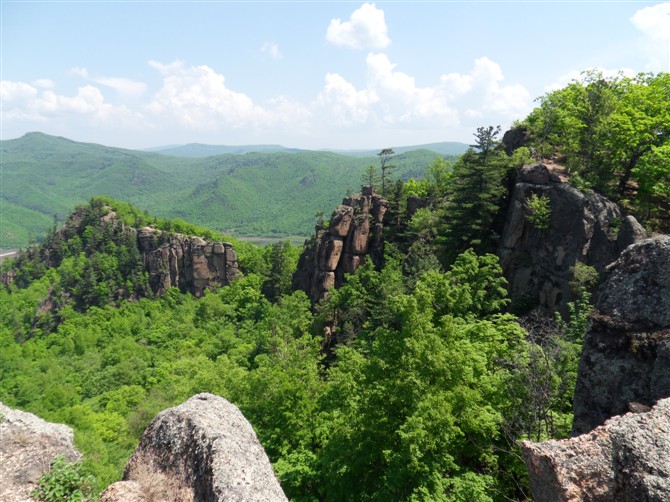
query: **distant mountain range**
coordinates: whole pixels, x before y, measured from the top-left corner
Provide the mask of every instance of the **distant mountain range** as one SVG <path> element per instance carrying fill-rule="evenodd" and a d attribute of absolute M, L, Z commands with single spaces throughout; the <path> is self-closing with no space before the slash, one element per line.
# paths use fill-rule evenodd
<path fill-rule="evenodd" d="M 238 236 L 306 236 L 312 232 L 316 213 L 331 210 L 348 191 L 359 191 L 364 170 L 371 164 L 378 165 L 376 151 L 352 152 L 298 151 L 272 145 L 259 145 L 244 147 L 228 147 L 196 144 L 167 148 L 158 152 L 137 151 L 79 142 L 40 133 L 30 133 L 20 138 L 0 142 L 2 157 L 2 186 L 0 192 L 0 250 L 25 246 L 32 239 L 39 240 L 56 221 L 61 221 L 77 205 L 96 195 L 105 195 L 131 203 L 160 217 L 184 219 L 193 223 Z M 467 146 L 462 144 L 436 143 L 433 148 L 397 148 L 394 163 L 399 166 L 395 174 L 402 179 L 422 176 L 428 166 L 447 149 L 461 145 L 460 154 Z M 218 149 L 229 149 L 228 153 L 215 153 Z"/>
<path fill-rule="evenodd" d="M 292 153 L 310 151 L 315 151 L 311 150 L 284 147 L 280 145 L 245 145 L 241 146 L 213 145 L 194 143 L 183 145 L 174 145 L 152 148 L 144 151 L 156 152 L 168 155 L 196 158 L 225 154 L 269 153 L 286 152 Z M 461 155 L 466 151 L 469 145 L 457 142 L 440 142 L 420 145 L 399 147 L 392 147 L 397 154 L 416 150 L 429 150 L 441 155 Z M 353 150 L 333 150 L 329 149 L 319 151 L 328 151 L 339 154 L 360 157 L 370 157 L 375 155 L 380 151 L 371 149 Z"/>

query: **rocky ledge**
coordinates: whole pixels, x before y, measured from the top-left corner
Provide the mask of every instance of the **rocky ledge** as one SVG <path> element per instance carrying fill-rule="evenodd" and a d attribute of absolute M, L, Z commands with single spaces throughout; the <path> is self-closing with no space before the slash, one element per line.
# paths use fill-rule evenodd
<path fill-rule="evenodd" d="M 566 440 L 538 443 L 524 442 L 521 447 L 530 477 L 535 502 L 610 502 L 667 501 L 670 493 L 670 399 L 663 399 L 647 413 L 630 413 L 612 418 L 589 433 Z"/>
<path fill-rule="evenodd" d="M 37 482 L 42 475 L 50 469 L 51 462 L 58 456 L 62 456 L 71 462 L 79 460 L 82 456 L 75 448 L 73 442 L 74 431 L 66 425 L 47 422 L 32 414 L 10 408 L 0 403 L 0 499 L 4 502 L 35 502 L 30 494 L 37 486 Z"/>

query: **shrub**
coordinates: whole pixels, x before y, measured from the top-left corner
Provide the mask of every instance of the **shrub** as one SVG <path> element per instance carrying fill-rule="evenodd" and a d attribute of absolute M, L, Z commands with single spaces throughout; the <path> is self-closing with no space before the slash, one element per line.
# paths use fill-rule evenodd
<path fill-rule="evenodd" d="M 534 226 L 536 228 L 540 230 L 545 230 L 549 227 L 551 215 L 551 210 L 549 197 L 546 195 L 539 196 L 533 193 L 525 202 L 525 206 L 528 213 L 527 218 Z"/>
<path fill-rule="evenodd" d="M 38 482 L 38 487 L 30 494 L 34 499 L 43 502 L 80 502 L 94 500 L 94 478 L 83 471 L 81 462 L 70 463 L 62 456 L 58 456 L 52 461 L 50 471 L 42 475 Z"/>

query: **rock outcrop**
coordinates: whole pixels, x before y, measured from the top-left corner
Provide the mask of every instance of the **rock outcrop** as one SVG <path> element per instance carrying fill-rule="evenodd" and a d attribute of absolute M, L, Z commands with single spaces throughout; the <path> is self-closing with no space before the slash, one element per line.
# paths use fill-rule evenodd
<path fill-rule="evenodd" d="M 251 426 L 236 407 L 221 397 L 205 393 L 194 396 L 179 406 L 165 410 L 156 417 L 145 431 L 136 450 L 126 465 L 124 480 L 111 486 L 103 495 L 101 501 L 108 502 L 119 502 L 128 500 L 201 501 L 283 501 L 287 500 L 272 469 L 270 463 Z M 115 493 L 122 494 L 120 498 L 115 498 Z M 149 498 L 148 493 L 153 493 L 154 498 Z"/>
<path fill-rule="evenodd" d="M 567 303 L 573 299 L 570 287 L 572 276 L 571 268 L 578 262 L 592 266 L 599 272 L 603 272 L 606 266 L 615 261 L 626 247 L 647 237 L 645 231 L 632 216 L 627 216 L 618 205 L 593 192 L 582 192 L 567 183 L 562 183 L 559 177 L 541 164 L 525 166 L 521 169 L 514 187 L 497 253 L 505 276 L 508 281 L 510 297 L 513 301 L 529 297 L 546 312 L 560 311 L 565 313 Z M 528 201 L 532 194 L 548 199 L 550 208 L 550 218 L 546 229 L 537 228 L 529 218 Z"/>
<path fill-rule="evenodd" d="M 166 234 L 151 227 L 145 227 L 138 231 L 138 245 L 142 254 L 142 260 L 149 275 L 149 283 L 153 292 L 158 295 L 164 294 L 169 288 L 173 287 L 190 292 L 197 297 L 203 296 L 205 290 L 228 285 L 240 274 L 236 253 L 230 243 L 209 243 L 199 237 L 190 237 L 179 234 Z"/>
<path fill-rule="evenodd" d="M 368 256 L 376 263 L 380 263 L 383 257 L 383 239 L 384 217 L 389 207 L 389 202 L 369 187 L 364 187 L 363 194 L 343 199 L 342 204 L 333 211 L 328 228 L 317 226 L 315 238 L 307 243 L 298 263 L 297 270 L 293 278 L 293 288 L 305 291 L 314 303 L 324 298 L 330 288 L 338 287 L 343 283 L 345 273 L 352 274 L 364 263 Z"/>
<path fill-rule="evenodd" d="M 612 416 L 623 414 L 635 406 L 652 406 L 658 399 L 670 397 L 670 236 L 658 236 L 630 246 L 609 269 L 596 300 L 590 328 L 584 341 L 574 398 L 574 414 L 573 435 L 588 432 Z"/>
<path fill-rule="evenodd" d="M 73 442 L 73 430 L 66 425 L 47 422 L 32 414 L 10 408 L 0 403 L 0 500 L 7 502 L 34 502 L 30 494 L 37 486 L 37 482 L 44 473 L 49 471 L 51 462 L 58 456 L 62 456 L 71 462 L 80 460 L 81 455 L 75 448 Z"/>
<path fill-rule="evenodd" d="M 523 442 L 522 447 L 523 456 L 529 472 L 534 500 L 538 502 L 608 502 L 667 501 L 670 497 L 670 399 L 664 399 L 646 413 L 630 413 L 612 418 L 589 433 L 566 440 L 539 443 Z"/>

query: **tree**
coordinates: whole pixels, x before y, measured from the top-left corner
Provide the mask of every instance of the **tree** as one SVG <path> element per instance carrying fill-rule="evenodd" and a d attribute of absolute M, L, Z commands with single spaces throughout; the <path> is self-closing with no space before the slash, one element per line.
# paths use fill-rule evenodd
<path fill-rule="evenodd" d="M 381 194 L 386 195 L 389 187 L 390 179 L 390 172 L 398 167 L 390 163 L 392 158 L 395 154 L 392 148 L 384 148 L 377 154 L 380 160 L 380 172 Z"/>
<path fill-rule="evenodd" d="M 450 190 L 446 204 L 443 209 L 442 219 L 445 227 L 441 241 L 445 247 L 446 264 L 450 263 L 461 253 L 472 246 L 478 253 L 494 252 L 497 239 L 494 227 L 494 220 L 501 207 L 506 191 L 504 180 L 510 161 L 503 151 L 498 148 L 497 136 L 500 128 L 491 126 L 485 128 L 478 128 L 476 145 L 468 150 L 454 165 L 451 177 Z"/>
<path fill-rule="evenodd" d="M 365 186 L 370 186 L 374 191 L 374 189 L 380 181 L 380 177 L 376 167 L 371 164 L 366 169 L 362 177 L 362 181 Z"/>
<path fill-rule="evenodd" d="M 649 222 L 662 231 L 670 228 L 670 223 L 665 215 L 670 207 L 670 73 L 640 74 L 633 78 L 620 76 L 606 77 L 595 71 L 583 73 L 583 78 L 541 98 L 540 105 L 526 118 L 534 139 L 544 153 L 551 152 L 563 158 L 568 167 L 588 184 L 601 193 L 627 204 L 643 222 Z"/>
<path fill-rule="evenodd" d="M 296 268 L 298 256 L 298 250 L 292 246 L 289 241 L 283 241 L 267 246 L 265 254 L 269 270 L 267 277 L 263 283 L 262 288 L 263 293 L 269 301 L 275 302 L 283 295 L 291 293 L 292 275 Z"/>

